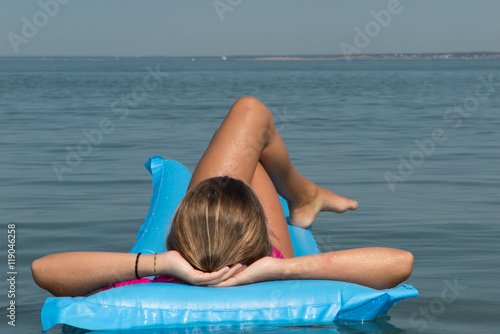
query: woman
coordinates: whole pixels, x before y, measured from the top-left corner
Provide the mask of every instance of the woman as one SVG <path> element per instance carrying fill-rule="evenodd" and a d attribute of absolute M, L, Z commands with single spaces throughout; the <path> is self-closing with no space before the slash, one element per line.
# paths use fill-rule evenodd
<path fill-rule="evenodd" d="M 143 255 L 101 252 L 76 252 L 48 255 L 33 262 L 32 271 L 35 282 L 56 296 L 72 296 L 87 295 L 114 284 L 148 276 L 174 277 L 191 284 L 223 287 L 270 280 L 293 279 L 322 279 L 352 282 L 378 289 L 394 287 L 409 277 L 413 264 L 412 254 L 402 250 L 377 247 L 345 250 L 300 257 L 295 257 L 278 193 L 288 201 L 290 209 L 290 224 L 306 228 L 311 225 L 320 211 L 343 212 L 356 209 L 358 204 L 353 200 L 338 196 L 303 177 L 291 163 L 287 150 L 275 127 L 272 114 L 260 101 L 252 97 L 244 97 L 237 100 L 215 134 L 193 173 L 186 195 L 177 209 L 167 241 L 169 251 L 156 255 Z"/>

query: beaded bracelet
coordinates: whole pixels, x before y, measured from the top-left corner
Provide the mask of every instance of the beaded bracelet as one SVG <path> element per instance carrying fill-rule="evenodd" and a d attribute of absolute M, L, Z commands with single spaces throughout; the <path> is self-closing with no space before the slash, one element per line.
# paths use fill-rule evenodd
<path fill-rule="evenodd" d="M 156 259 L 157 253 L 154 253 L 154 274 L 155 278 L 158 276 L 156 272 Z"/>
<path fill-rule="evenodd" d="M 135 265 L 135 275 L 137 279 L 141 279 L 140 278 L 138 274 L 138 264 L 139 258 L 141 254 L 141 253 L 140 251 L 137 255 Z"/>

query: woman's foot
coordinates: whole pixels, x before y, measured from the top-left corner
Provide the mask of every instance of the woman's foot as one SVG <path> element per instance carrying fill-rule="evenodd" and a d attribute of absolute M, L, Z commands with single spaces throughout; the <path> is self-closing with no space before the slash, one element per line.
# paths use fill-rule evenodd
<path fill-rule="evenodd" d="M 337 195 L 324 188 L 318 186 L 312 183 L 311 190 L 309 195 L 304 196 L 302 203 L 295 205 L 289 202 L 290 214 L 290 224 L 296 226 L 304 228 L 309 228 L 314 221 L 318 213 L 322 211 L 329 211 L 338 213 L 342 213 L 348 210 L 354 210 L 358 207 L 358 203 L 356 201 L 343 197 Z"/>

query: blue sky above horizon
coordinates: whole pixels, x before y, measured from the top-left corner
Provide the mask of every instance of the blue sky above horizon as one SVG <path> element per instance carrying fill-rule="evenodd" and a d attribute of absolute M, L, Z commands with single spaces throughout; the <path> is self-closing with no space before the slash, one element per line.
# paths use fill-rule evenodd
<path fill-rule="evenodd" d="M 0 56 L 217 56 L 248 55 L 324 55 L 352 53 L 408 53 L 485 51 L 500 52 L 500 0 L 382 0 L 361 1 L 297 0 L 173 0 L 169 1 L 155 0 L 4 0 L 0 6 Z"/>

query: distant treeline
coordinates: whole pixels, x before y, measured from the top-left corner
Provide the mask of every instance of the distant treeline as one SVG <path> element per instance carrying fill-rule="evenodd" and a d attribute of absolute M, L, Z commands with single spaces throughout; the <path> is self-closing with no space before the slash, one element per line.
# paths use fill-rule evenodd
<path fill-rule="evenodd" d="M 344 60 L 348 58 L 343 55 L 248 55 L 246 56 L 180 56 L 176 57 L 166 56 L 139 56 L 131 57 L 109 56 L 4 56 L 0 56 L 0 61 L 98 61 L 107 61 L 111 62 L 120 61 L 184 61 L 327 61 Z M 366 54 L 350 55 L 348 60 L 419 60 L 442 59 L 500 59 L 500 52 L 456 52 L 454 53 L 398 53 Z"/>

